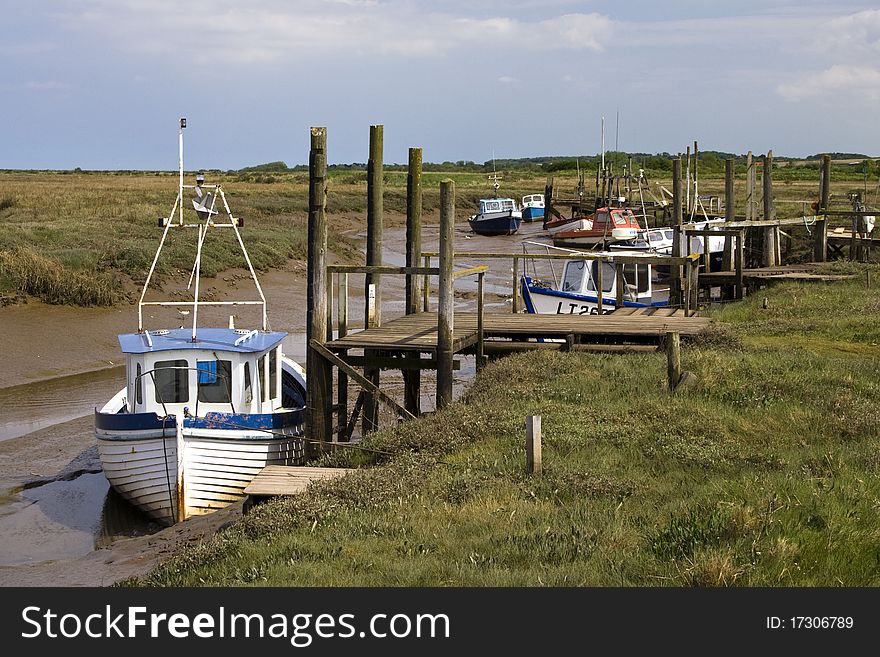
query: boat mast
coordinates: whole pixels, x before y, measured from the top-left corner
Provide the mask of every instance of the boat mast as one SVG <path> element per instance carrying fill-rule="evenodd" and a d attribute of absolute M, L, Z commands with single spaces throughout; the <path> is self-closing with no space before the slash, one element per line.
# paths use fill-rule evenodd
<path fill-rule="evenodd" d="M 179 121 L 179 203 L 179 225 L 183 226 L 183 152 L 183 130 L 186 126 L 186 118 L 181 117 Z"/>

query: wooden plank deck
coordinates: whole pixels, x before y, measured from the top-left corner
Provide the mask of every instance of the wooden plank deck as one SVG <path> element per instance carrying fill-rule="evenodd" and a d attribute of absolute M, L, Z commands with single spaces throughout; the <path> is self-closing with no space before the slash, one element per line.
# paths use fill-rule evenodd
<path fill-rule="evenodd" d="M 772 267 L 743 269 L 743 280 L 751 284 L 778 280 L 809 281 L 817 281 L 828 282 L 853 278 L 855 275 L 821 273 L 817 271 L 821 265 L 817 263 L 805 263 L 794 265 L 783 265 Z M 700 285 L 712 285 L 733 284 L 735 280 L 735 272 L 704 272 L 699 274 Z"/>
<path fill-rule="evenodd" d="M 576 336 L 579 342 L 606 341 L 613 338 L 655 340 L 667 332 L 674 331 L 684 335 L 695 335 L 707 329 L 712 322 L 709 318 L 696 316 L 686 317 L 683 312 L 660 308 L 649 314 L 637 308 L 630 313 L 626 309 L 600 316 L 588 316 L 512 313 L 485 314 L 483 320 L 484 341 L 496 338 L 524 338 Z M 435 353 L 437 344 L 437 314 L 432 312 L 411 315 L 388 320 L 381 327 L 364 330 L 326 343 L 326 347 L 331 350 L 375 348 L 396 351 L 411 351 Z M 459 312 L 454 315 L 454 351 L 459 352 L 475 344 L 477 340 L 477 315 L 471 312 Z"/>
<path fill-rule="evenodd" d="M 244 490 L 244 494 L 252 496 L 263 496 L 292 495 L 303 492 L 312 481 L 336 478 L 353 471 L 352 469 L 295 466 L 269 465 L 259 472 L 249 485 Z"/>

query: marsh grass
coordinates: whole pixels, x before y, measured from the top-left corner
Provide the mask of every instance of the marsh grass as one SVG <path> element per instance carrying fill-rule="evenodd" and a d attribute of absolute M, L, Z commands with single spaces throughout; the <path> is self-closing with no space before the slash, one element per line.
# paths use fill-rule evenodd
<path fill-rule="evenodd" d="M 671 398 L 664 390 L 665 362 L 663 354 L 601 355 L 543 352 L 506 357 L 485 367 L 463 399 L 440 413 L 376 432 L 365 444 L 394 456 L 345 450 L 323 458 L 326 465 L 370 465 L 343 479 L 312 486 L 305 494 L 264 503 L 224 532 L 199 545 L 187 547 L 148 576 L 125 585 L 424 586 L 875 586 L 880 584 L 880 477 L 880 434 L 876 420 L 878 347 L 861 341 L 858 351 L 826 347 L 826 343 L 851 344 L 852 336 L 869 335 L 878 319 L 874 293 L 855 280 L 824 286 L 781 285 L 767 290 L 771 314 L 752 301 L 720 311 L 733 347 L 720 338 L 683 345 L 683 366 L 697 374 L 699 385 Z M 544 476 L 531 478 L 524 473 L 524 418 L 533 413 L 543 417 Z M 858 331 L 834 336 L 833 319 L 838 301 L 845 299 Z M 824 335 L 817 348 L 799 341 L 805 320 L 814 323 Z M 770 343 L 753 343 L 767 319 L 775 321 Z M 804 310 L 800 315 L 787 311 L 786 300 L 797 294 Z"/>

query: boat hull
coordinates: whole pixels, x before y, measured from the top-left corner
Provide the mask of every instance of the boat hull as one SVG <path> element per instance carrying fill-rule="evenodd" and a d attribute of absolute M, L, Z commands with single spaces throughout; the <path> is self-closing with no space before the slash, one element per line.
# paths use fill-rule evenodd
<path fill-rule="evenodd" d="M 253 415 L 212 413 L 203 418 L 184 418 L 180 428 L 175 417 L 160 418 L 154 414 L 131 414 L 96 411 L 96 437 L 103 470 L 110 484 L 120 495 L 160 523 L 171 524 L 182 519 L 215 511 L 243 498 L 244 490 L 260 470 L 268 465 L 298 465 L 305 462 L 305 441 L 303 437 L 303 409 L 268 415 Z"/>
<path fill-rule="evenodd" d="M 615 297 L 603 297 L 601 311 L 600 310 L 597 296 L 593 295 L 570 292 L 562 292 L 551 288 L 538 285 L 528 277 L 522 277 L 522 294 L 527 312 L 535 314 L 580 315 L 591 315 L 608 314 L 617 309 Z M 623 307 L 645 307 L 664 306 L 668 305 L 668 300 L 654 301 L 647 303 L 624 300 Z"/>
<path fill-rule="evenodd" d="M 522 219 L 520 214 L 509 212 L 503 213 L 496 213 L 484 215 L 475 215 L 469 218 L 469 224 L 472 230 L 479 235 L 490 236 L 512 235 L 518 231 Z"/>
<path fill-rule="evenodd" d="M 522 210 L 522 220 L 526 222 L 532 222 L 538 220 L 542 220 L 544 216 L 544 208 L 536 207 L 524 207 Z"/>
<path fill-rule="evenodd" d="M 546 222 L 545 228 L 551 236 L 563 231 L 588 230 L 592 228 L 592 221 L 587 218 L 583 217 L 581 218 L 573 218 L 562 220 L 557 220 Z"/>

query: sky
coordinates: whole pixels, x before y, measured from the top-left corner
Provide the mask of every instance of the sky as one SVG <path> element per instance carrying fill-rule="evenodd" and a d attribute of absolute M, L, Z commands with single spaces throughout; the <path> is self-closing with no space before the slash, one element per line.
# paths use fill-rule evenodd
<path fill-rule="evenodd" d="M 408 147 L 422 147 L 425 162 L 594 154 L 600 151 L 603 115 L 607 150 L 680 153 L 696 140 L 701 149 L 798 157 L 826 151 L 880 154 L 880 9 L 875 1 L 739 0 L 735 2 L 614 0 L 123 0 L 0 0 L 0 169 L 177 169 L 178 117 L 186 117 L 186 168 L 234 169 L 283 159 L 290 166 L 307 163 L 310 126 L 327 127 L 329 163 L 366 162 L 371 124 L 384 125 L 384 162 L 406 163 Z"/>

